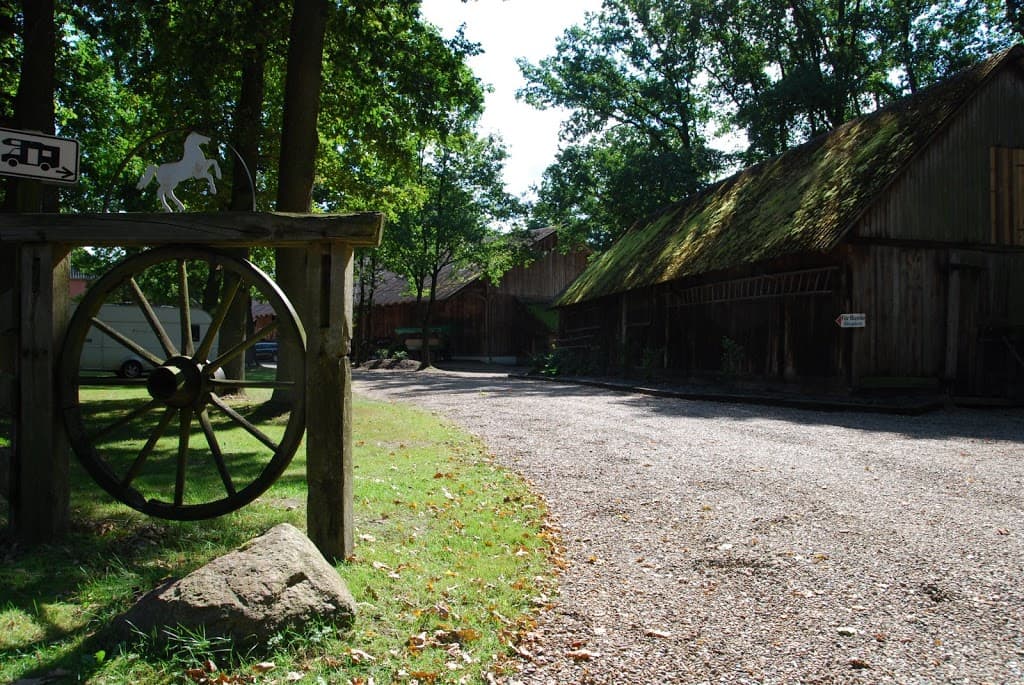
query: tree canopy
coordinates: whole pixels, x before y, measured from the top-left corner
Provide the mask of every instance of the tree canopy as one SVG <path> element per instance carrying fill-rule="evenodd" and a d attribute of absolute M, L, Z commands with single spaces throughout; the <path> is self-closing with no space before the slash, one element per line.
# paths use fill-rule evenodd
<path fill-rule="evenodd" d="M 802 0 L 798 2 L 735 0 L 680 2 L 670 0 L 604 0 L 602 8 L 562 34 L 554 54 L 537 63 L 519 62 L 527 83 L 519 97 L 539 108 L 564 107 L 572 111 L 562 130 L 564 143 L 540 183 L 533 218 L 534 224 L 556 223 L 568 239 L 603 247 L 636 221 L 665 204 L 686 197 L 732 169 L 776 155 L 841 123 L 943 78 L 1013 42 L 1021 24 L 1018 3 L 985 1 L 927 3 L 916 0 Z"/>

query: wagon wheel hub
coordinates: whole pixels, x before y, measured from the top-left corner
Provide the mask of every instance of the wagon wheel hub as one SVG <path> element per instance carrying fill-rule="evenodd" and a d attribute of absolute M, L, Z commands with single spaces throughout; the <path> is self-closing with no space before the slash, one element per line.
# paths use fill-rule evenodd
<path fill-rule="evenodd" d="M 175 408 L 182 408 L 188 406 L 198 406 L 200 398 L 206 396 L 201 368 L 195 361 L 186 357 L 177 356 L 170 359 L 151 373 L 147 382 L 147 388 L 151 397 Z"/>

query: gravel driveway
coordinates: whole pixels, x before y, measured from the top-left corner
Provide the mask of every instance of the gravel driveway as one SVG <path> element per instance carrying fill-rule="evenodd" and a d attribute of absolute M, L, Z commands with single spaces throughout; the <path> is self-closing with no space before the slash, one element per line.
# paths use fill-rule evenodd
<path fill-rule="evenodd" d="M 555 606 L 542 614 L 515 683 L 1024 683 L 1024 412 L 954 410 L 913 417 L 860 413 L 824 413 L 758 406 L 667 399 L 495 375 L 448 372 L 356 372 L 355 391 L 362 395 L 413 403 L 440 412 L 484 439 L 500 461 L 527 477 L 547 499 L 555 521 L 561 528 L 568 562 Z"/>

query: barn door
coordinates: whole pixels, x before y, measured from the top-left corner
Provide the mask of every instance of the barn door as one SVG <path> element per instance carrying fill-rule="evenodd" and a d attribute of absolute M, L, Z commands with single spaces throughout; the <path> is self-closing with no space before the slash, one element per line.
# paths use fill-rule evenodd
<path fill-rule="evenodd" d="M 980 269 L 968 268 L 958 269 L 960 279 L 959 296 L 959 319 L 957 343 L 958 347 L 955 391 L 957 395 L 974 396 L 983 394 L 981 383 L 981 348 L 979 338 L 980 330 L 978 316 Z"/>

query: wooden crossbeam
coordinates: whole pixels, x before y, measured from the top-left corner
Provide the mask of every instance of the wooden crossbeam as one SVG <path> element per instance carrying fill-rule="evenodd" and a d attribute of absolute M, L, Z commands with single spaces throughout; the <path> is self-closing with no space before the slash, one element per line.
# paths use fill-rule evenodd
<path fill-rule="evenodd" d="M 379 246 L 383 223 L 383 214 L 373 212 L 352 214 L 306 214 L 235 212 L 213 213 L 42 214 L 0 214 L 0 245 L 20 243 L 48 243 L 72 246 L 142 246 L 164 244 L 198 244 L 216 247 L 264 246 L 273 247 L 304 247 L 317 242 L 343 242 L 354 247 Z"/>

